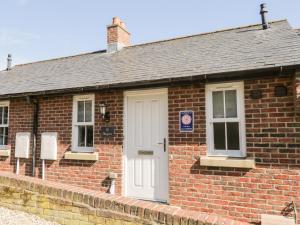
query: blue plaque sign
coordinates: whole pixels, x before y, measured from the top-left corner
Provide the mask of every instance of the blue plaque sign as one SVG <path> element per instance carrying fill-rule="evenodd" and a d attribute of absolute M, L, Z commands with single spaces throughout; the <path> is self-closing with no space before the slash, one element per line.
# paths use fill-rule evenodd
<path fill-rule="evenodd" d="M 193 132 L 194 128 L 194 112 L 192 111 L 180 111 L 179 114 L 179 119 L 180 131 L 183 132 Z"/>

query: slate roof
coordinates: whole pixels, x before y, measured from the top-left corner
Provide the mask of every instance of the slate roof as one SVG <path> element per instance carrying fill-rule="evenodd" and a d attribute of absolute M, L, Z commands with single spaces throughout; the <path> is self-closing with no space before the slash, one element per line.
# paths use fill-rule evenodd
<path fill-rule="evenodd" d="M 12 70 L 0 72 L 0 96 L 22 93 L 46 92 L 52 90 L 64 90 L 83 87 L 100 87 L 109 85 L 128 84 L 135 82 L 142 82 L 183 77 L 191 77 L 204 75 L 209 76 L 218 73 L 270 68 L 284 66 L 300 65 L 300 35 L 298 30 L 292 29 L 286 20 L 281 20 L 270 23 L 271 28 L 263 31 L 260 24 L 208 33 L 177 38 L 127 47 L 116 53 L 97 52 L 21 65 L 15 66 Z"/>

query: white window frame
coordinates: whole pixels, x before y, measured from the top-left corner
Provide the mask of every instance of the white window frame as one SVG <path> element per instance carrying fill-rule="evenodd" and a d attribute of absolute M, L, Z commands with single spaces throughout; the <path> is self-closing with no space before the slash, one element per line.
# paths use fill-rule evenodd
<path fill-rule="evenodd" d="M 95 115 L 94 110 L 95 112 L 95 96 L 94 94 L 91 94 L 87 95 L 81 95 L 73 96 L 73 107 L 72 126 L 72 151 L 75 152 L 94 152 L 94 146 L 95 128 L 94 119 Z M 78 144 L 78 129 L 76 128 L 81 125 L 85 126 L 88 125 L 93 126 L 93 147 L 79 147 Z M 91 100 L 92 102 L 92 121 L 90 122 L 77 122 L 78 105 L 77 102 L 80 101 L 88 101 L 86 100 Z"/>
<path fill-rule="evenodd" d="M 0 127 L 7 127 L 9 130 L 9 112 L 10 110 L 9 105 L 9 101 L 0 101 L 0 107 L 8 107 L 8 113 L 7 124 L 4 125 L 0 124 Z M 6 145 L 0 145 L 0 150 L 3 150 L 8 149 L 8 144 Z"/>
<path fill-rule="evenodd" d="M 207 156 L 214 156 L 237 157 L 246 157 L 246 141 L 245 122 L 244 89 L 244 82 L 235 82 L 231 83 L 227 83 L 207 84 L 206 87 L 206 129 L 207 151 Z M 218 150 L 214 149 L 214 139 L 213 122 L 239 122 L 239 136 L 240 150 Z M 213 118 L 213 99 L 212 95 L 213 91 L 225 91 L 228 90 L 236 90 L 237 96 L 237 118 Z M 225 138 L 227 139 L 227 135 Z M 225 108 L 225 101 L 224 106 Z"/>

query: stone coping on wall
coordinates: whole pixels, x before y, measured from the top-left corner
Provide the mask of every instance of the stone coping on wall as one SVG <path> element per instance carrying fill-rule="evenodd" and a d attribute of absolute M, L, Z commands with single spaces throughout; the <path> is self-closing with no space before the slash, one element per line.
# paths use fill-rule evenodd
<path fill-rule="evenodd" d="M 129 217 L 134 217 L 135 221 L 142 221 L 144 222 L 134 224 L 156 224 L 179 225 L 250 225 L 247 223 L 233 220 L 217 215 L 181 209 L 178 207 L 157 203 L 139 200 L 95 191 L 54 182 L 31 177 L 16 175 L 12 173 L 0 172 L 0 186 L 16 188 L 32 192 L 41 195 L 49 196 L 51 198 L 56 198 L 77 204 L 85 205 L 87 208 L 91 208 L 99 210 L 109 211 L 116 214 Z"/>

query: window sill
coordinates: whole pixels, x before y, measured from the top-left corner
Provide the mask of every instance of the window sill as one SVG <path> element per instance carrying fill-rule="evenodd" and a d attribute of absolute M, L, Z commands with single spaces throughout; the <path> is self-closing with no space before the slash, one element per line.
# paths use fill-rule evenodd
<path fill-rule="evenodd" d="M 220 167 L 242 168 L 246 168 L 250 169 L 255 168 L 255 159 L 251 158 L 240 158 L 226 157 L 210 156 L 200 157 L 200 164 L 201 166 Z"/>
<path fill-rule="evenodd" d="M 75 152 L 73 152 L 69 151 L 65 153 L 64 156 L 65 159 L 74 160 L 91 161 L 98 161 L 98 152 L 89 153 Z"/>
<path fill-rule="evenodd" d="M 0 152 L 0 156 L 5 157 L 9 157 L 10 155 L 10 149 L 1 149 Z"/>

